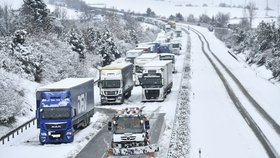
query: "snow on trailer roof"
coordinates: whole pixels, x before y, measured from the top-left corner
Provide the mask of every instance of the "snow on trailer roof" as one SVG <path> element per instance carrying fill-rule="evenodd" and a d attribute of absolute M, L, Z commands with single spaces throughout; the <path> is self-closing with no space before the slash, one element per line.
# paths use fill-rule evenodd
<path fill-rule="evenodd" d="M 175 55 L 170 53 L 161 53 L 158 55 L 163 56 L 174 56 L 175 58 Z"/>
<path fill-rule="evenodd" d="M 126 51 L 129 52 L 142 52 L 144 50 L 140 50 L 138 49 L 139 50 L 134 49 Z"/>
<path fill-rule="evenodd" d="M 64 79 L 60 81 L 47 85 L 40 87 L 35 91 L 41 91 L 52 90 L 56 89 L 54 90 L 60 90 L 72 88 L 77 86 L 83 83 L 85 83 L 89 81 L 94 81 L 94 79 L 92 78 L 68 78 Z"/>
<path fill-rule="evenodd" d="M 159 60 L 161 61 L 156 61 L 150 62 L 142 66 L 145 67 L 161 67 L 167 65 L 167 64 L 173 62 L 170 60 Z"/>
<path fill-rule="evenodd" d="M 141 55 L 135 58 L 137 59 L 141 59 L 144 58 L 142 59 L 147 58 L 153 58 L 159 56 L 158 54 L 154 53 L 146 53 Z"/>
<path fill-rule="evenodd" d="M 133 64 L 125 61 L 123 62 L 118 62 L 114 63 L 114 62 L 109 65 L 99 68 L 99 70 L 116 70 L 123 69 L 123 68 L 128 66 Z"/>

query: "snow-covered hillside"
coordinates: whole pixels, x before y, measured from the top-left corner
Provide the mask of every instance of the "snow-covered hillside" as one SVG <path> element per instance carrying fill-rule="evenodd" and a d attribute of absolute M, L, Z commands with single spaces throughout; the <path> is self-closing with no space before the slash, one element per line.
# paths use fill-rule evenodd
<path fill-rule="evenodd" d="M 134 0 L 132 4 L 130 0 L 84 0 L 89 4 L 102 3 L 108 8 L 113 8 L 128 10 L 142 13 L 146 13 L 147 8 L 151 8 L 158 15 L 169 17 L 171 14 L 175 14 L 180 12 L 183 16 L 187 16 L 190 14 L 196 15 L 194 16 L 197 17 L 202 14 L 206 14 L 210 16 L 216 15 L 219 12 L 230 13 L 231 17 L 243 17 L 243 8 L 221 8 L 217 7 L 221 1 L 215 0 L 210 1 L 204 0 L 194 1 L 188 0 L 190 1 L 170 0 L 161 1 L 149 0 Z M 259 9 L 257 15 L 259 17 L 265 17 L 265 12 L 264 7 L 266 3 L 265 1 L 255 0 L 256 4 Z M 278 14 L 277 10 L 277 6 L 279 2 L 276 0 L 269 1 L 269 6 L 275 10 L 270 11 L 269 14 L 271 16 L 277 16 Z M 244 1 L 238 0 L 240 1 L 231 1 L 223 1 L 228 4 L 235 4 L 244 5 Z M 185 5 L 190 3 L 200 5 L 197 7 L 185 7 Z M 200 7 L 204 3 L 209 4 L 209 7 Z M 179 3 L 183 6 L 178 6 Z"/>

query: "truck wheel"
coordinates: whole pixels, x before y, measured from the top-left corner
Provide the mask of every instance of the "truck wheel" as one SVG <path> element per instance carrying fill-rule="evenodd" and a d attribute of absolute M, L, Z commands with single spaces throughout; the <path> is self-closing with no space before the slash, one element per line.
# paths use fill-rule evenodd
<path fill-rule="evenodd" d="M 40 140 L 40 144 L 43 145 L 45 145 L 45 142 L 41 142 Z M 39 139 L 40 139 L 40 138 L 39 137 Z"/>
<path fill-rule="evenodd" d="M 90 122 L 90 118 L 89 117 L 85 119 L 84 122 L 83 128 L 87 128 L 85 127 L 89 126 Z"/>
<path fill-rule="evenodd" d="M 167 94 L 171 93 L 171 89 L 168 89 L 167 93 L 169 93 Z"/>
<path fill-rule="evenodd" d="M 129 98 L 131 95 L 131 90 L 128 92 L 127 93 L 126 98 Z"/>

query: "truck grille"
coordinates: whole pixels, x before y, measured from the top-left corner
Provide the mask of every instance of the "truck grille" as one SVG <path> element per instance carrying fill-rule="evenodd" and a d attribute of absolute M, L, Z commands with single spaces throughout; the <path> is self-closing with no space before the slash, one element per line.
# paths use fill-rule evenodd
<path fill-rule="evenodd" d="M 104 91 L 105 95 L 117 95 L 118 91 Z"/>
<path fill-rule="evenodd" d="M 136 136 L 123 136 L 122 135 L 121 140 L 128 141 L 132 141 L 136 139 Z"/>
<path fill-rule="evenodd" d="M 145 93 L 146 99 L 157 99 L 159 96 L 160 91 L 158 90 L 145 90 Z"/>
<path fill-rule="evenodd" d="M 64 132 L 62 131 L 52 131 L 54 132 L 50 132 L 50 134 L 48 136 L 50 140 L 60 140 L 64 138 Z"/>
<path fill-rule="evenodd" d="M 67 123 L 53 124 L 49 123 L 48 125 L 46 122 L 46 128 L 50 130 L 59 129 L 65 129 L 67 125 Z"/>

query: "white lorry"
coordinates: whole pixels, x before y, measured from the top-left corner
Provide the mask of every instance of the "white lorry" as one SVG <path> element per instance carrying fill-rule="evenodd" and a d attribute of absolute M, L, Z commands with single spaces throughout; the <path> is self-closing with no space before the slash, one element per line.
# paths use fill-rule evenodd
<path fill-rule="evenodd" d="M 170 61 L 155 61 L 145 64 L 143 67 L 143 74 L 141 83 L 142 89 L 142 100 L 143 102 L 148 101 L 164 101 L 164 98 L 165 100 L 167 94 L 170 93 L 173 85 L 172 66 L 172 62 Z"/>
<path fill-rule="evenodd" d="M 140 85 L 141 79 L 142 77 L 143 65 L 152 61 L 159 61 L 159 55 L 155 53 L 145 53 L 147 54 L 143 54 L 140 56 L 136 57 L 134 61 L 135 75 L 134 77 L 135 85 L 136 86 Z"/>
<path fill-rule="evenodd" d="M 175 55 L 170 53 L 161 53 L 159 54 L 160 56 L 160 60 L 167 60 L 172 62 L 172 72 L 175 73 L 176 72 L 175 65 Z"/>
<path fill-rule="evenodd" d="M 180 52 L 182 48 L 181 49 L 182 46 L 180 42 L 178 41 L 173 41 L 172 44 L 173 54 L 178 55 L 180 55 Z"/>
<path fill-rule="evenodd" d="M 126 61 L 128 61 L 132 63 L 133 65 L 134 63 L 134 59 L 139 56 L 143 54 L 145 52 L 142 50 L 130 50 L 126 52 Z"/>
<path fill-rule="evenodd" d="M 131 92 L 134 86 L 133 77 L 133 64 L 128 62 L 114 62 L 109 65 L 99 68 L 99 83 L 100 93 L 101 103 L 102 105 L 107 104 L 112 104 L 116 103 L 121 104 L 123 103 L 125 98 L 129 98 L 131 96 Z"/>
<path fill-rule="evenodd" d="M 110 154 L 118 156 L 143 154 L 150 154 L 159 151 L 159 147 L 155 144 L 150 144 L 149 141 L 149 132 L 150 126 L 148 118 L 143 115 L 142 113 L 142 109 L 136 108 L 126 108 L 113 117 L 112 119 L 113 120 L 108 123 L 108 131 L 112 131 L 113 135 L 111 145 L 111 147 L 108 152 L 109 156 Z"/>

